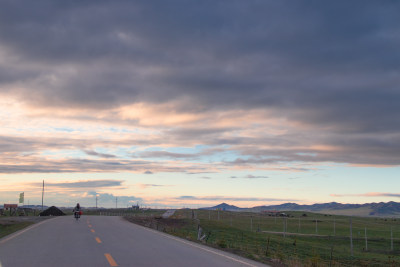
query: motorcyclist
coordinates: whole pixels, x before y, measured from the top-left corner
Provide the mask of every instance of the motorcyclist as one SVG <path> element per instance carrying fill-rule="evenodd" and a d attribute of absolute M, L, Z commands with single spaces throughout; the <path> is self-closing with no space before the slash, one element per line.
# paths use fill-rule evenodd
<path fill-rule="evenodd" d="M 77 204 L 73 210 L 75 218 L 79 218 L 81 214 L 81 208 L 79 203 L 77 203 Z"/>

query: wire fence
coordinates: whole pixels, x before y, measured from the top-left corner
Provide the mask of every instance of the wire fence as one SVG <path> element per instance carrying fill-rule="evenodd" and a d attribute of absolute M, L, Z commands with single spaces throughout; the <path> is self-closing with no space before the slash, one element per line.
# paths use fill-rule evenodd
<path fill-rule="evenodd" d="M 304 213 L 297 213 L 293 216 L 288 214 L 275 216 L 270 216 L 266 214 L 218 211 L 194 210 L 180 210 L 175 214 L 173 219 L 162 219 L 161 212 L 116 212 L 104 211 L 99 215 L 114 216 L 125 216 L 135 222 L 151 228 L 232 252 L 262 262 L 278 261 L 291 266 L 400 266 L 400 222 L 395 218 L 367 218 L 336 216 Z"/>
<path fill-rule="evenodd" d="M 198 211 L 194 216 L 187 213 L 182 215 L 187 218 L 195 217 L 207 235 L 206 242 L 219 247 L 233 250 L 237 249 L 253 255 L 257 258 L 262 259 L 266 257 L 279 259 L 286 262 L 297 262 L 301 259 L 303 263 L 332 266 L 339 264 L 340 266 L 367 265 L 379 264 L 389 266 L 399 264 L 400 244 L 400 222 L 395 218 L 370 218 L 350 217 L 303 213 L 296 213 L 297 217 L 291 217 L 287 214 L 276 214 L 272 217 L 267 214 L 226 212 L 222 211 Z"/>

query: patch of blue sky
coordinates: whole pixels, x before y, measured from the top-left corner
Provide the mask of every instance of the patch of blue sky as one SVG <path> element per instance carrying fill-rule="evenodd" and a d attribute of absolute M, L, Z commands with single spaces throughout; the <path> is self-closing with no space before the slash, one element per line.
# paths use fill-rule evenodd
<path fill-rule="evenodd" d="M 396 166 L 390 167 L 356 166 L 345 164 L 331 163 L 327 163 L 325 164 L 320 164 L 316 167 L 319 169 L 309 172 L 304 172 L 307 182 L 307 184 L 317 186 L 321 192 L 325 192 L 327 196 L 331 194 L 361 194 L 369 192 L 394 192 L 400 185 L 400 181 L 398 178 L 398 174 L 400 171 L 400 167 Z M 299 172 L 295 175 L 298 176 Z"/>
<path fill-rule="evenodd" d="M 132 158 L 132 151 L 135 151 L 135 147 L 126 148 L 122 147 L 118 147 L 118 148 L 111 150 L 105 150 L 108 151 L 109 151 L 110 154 L 112 154 L 121 159 L 125 159 L 127 160 Z"/>
<path fill-rule="evenodd" d="M 326 171 L 338 177 L 347 177 L 348 179 L 357 180 L 364 183 L 368 180 L 374 181 L 373 186 L 379 185 L 385 181 L 390 181 L 395 183 L 400 184 L 400 180 L 398 178 L 400 171 L 400 166 L 354 166 L 346 164 L 333 164 L 324 167 Z M 381 182 L 375 182 L 379 180 Z"/>
<path fill-rule="evenodd" d="M 141 152 L 146 151 L 166 151 L 166 149 L 162 147 L 159 147 L 154 146 L 150 147 L 147 147 L 143 149 L 140 150 Z"/>
<path fill-rule="evenodd" d="M 193 161 L 207 163 L 213 162 L 232 161 L 239 157 L 240 155 L 235 151 L 229 150 L 227 146 L 226 150 L 216 151 L 213 153 L 207 154 L 209 153 L 203 154 L 202 153 L 202 152 L 206 152 L 208 149 L 212 149 L 212 147 L 205 145 L 198 145 L 194 147 L 177 147 L 165 149 L 165 151 L 173 153 L 189 154 L 189 155 L 193 154 L 193 156 L 196 156 L 194 160 L 190 160 Z"/>
<path fill-rule="evenodd" d="M 60 132 L 73 132 L 77 130 L 69 127 L 62 127 L 60 128 L 53 128 L 55 131 Z"/>
<path fill-rule="evenodd" d="M 110 130 L 108 131 L 115 133 L 135 133 L 142 132 L 139 129 L 135 128 L 127 129 L 129 128 L 121 128 L 123 127 L 119 128 L 111 127 L 107 129 Z"/>
<path fill-rule="evenodd" d="M 227 151 L 218 152 L 212 155 L 209 155 L 201 157 L 201 159 L 205 162 L 230 162 L 234 161 L 239 158 L 245 160 L 247 160 L 251 157 L 247 156 L 244 156 L 235 151 L 231 150 L 225 150 Z"/>

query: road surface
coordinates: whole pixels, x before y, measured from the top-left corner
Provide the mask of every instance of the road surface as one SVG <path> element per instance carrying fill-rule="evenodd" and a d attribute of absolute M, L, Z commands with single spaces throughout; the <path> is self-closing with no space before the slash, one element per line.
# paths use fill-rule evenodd
<path fill-rule="evenodd" d="M 0 267 L 49 266 L 61 267 L 66 266 L 102 267 L 117 266 L 172 266 L 177 267 L 218 266 L 267 266 L 256 262 L 214 249 L 158 232 L 126 221 L 120 217 L 94 216 L 83 216 L 78 222 L 71 216 L 63 216 L 41 222 L 4 238 L 0 240 Z"/>

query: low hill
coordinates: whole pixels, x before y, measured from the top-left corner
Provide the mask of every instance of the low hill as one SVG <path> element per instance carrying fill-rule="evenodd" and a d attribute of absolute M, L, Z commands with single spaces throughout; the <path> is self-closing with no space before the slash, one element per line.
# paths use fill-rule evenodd
<path fill-rule="evenodd" d="M 397 217 L 400 216 L 400 203 L 391 201 L 386 203 L 384 202 L 375 203 L 355 204 L 344 204 L 335 202 L 325 203 L 319 203 L 311 205 L 301 205 L 294 203 L 286 203 L 278 205 L 258 206 L 250 208 L 242 208 L 224 203 L 220 204 L 216 206 L 202 209 L 208 209 L 215 210 L 217 209 L 231 211 L 243 211 L 256 212 L 276 210 L 277 211 L 306 211 L 330 214 L 341 215 L 366 216 L 370 216 L 389 217 L 393 216 Z"/>
<path fill-rule="evenodd" d="M 218 210 L 235 211 L 240 211 L 245 209 L 241 208 L 240 208 L 236 206 L 227 204 L 228 203 L 222 203 L 218 205 L 212 207 L 202 208 L 201 209 L 214 210 Z"/>

